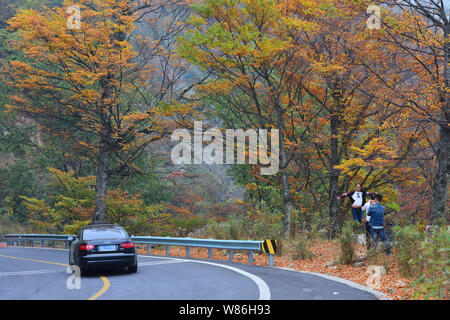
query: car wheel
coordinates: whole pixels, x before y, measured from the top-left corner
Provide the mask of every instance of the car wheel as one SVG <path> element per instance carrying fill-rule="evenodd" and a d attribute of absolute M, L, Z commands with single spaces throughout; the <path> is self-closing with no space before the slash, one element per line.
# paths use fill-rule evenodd
<path fill-rule="evenodd" d="M 88 271 L 86 268 L 80 268 L 80 276 L 86 276 L 86 275 Z"/>
<path fill-rule="evenodd" d="M 129 266 L 128 268 L 128 272 L 131 273 L 136 273 L 137 271 L 137 264 L 136 264 L 132 266 Z"/>

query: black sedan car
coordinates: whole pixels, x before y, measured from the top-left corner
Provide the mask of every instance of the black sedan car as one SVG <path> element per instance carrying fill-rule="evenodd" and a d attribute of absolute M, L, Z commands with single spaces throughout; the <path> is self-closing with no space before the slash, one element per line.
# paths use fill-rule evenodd
<path fill-rule="evenodd" d="M 133 242 L 123 227 L 113 224 L 92 224 L 82 227 L 76 236 L 68 238 L 71 243 L 69 253 L 69 265 L 77 265 L 82 273 L 89 269 L 95 268 L 112 267 L 127 267 L 130 273 L 137 272 L 137 256 L 136 249 Z"/>

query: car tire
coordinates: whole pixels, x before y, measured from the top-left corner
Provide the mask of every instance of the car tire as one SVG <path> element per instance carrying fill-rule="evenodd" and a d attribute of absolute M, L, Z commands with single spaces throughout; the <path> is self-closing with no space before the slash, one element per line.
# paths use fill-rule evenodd
<path fill-rule="evenodd" d="M 136 273 L 137 271 L 137 264 L 133 265 L 128 267 L 128 272 L 131 273 Z"/>

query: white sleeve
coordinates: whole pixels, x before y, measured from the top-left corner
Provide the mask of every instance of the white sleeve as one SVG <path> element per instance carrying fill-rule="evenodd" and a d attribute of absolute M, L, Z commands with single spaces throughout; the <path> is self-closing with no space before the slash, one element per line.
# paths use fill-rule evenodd
<path fill-rule="evenodd" d="M 367 211 L 369 209 L 370 203 L 371 202 L 366 202 L 362 208 L 360 208 L 364 211 Z"/>

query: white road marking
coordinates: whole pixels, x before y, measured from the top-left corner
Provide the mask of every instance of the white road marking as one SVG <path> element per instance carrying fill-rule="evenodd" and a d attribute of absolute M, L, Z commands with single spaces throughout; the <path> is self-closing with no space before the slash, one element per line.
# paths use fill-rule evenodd
<path fill-rule="evenodd" d="M 138 255 L 139 257 L 152 258 L 157 258 L 169 260 L 180 260 L 183 262 L 187 262 L 200 263 L 207 264 L 223 268 L 228 269 L 245 276 L 249 278 L 256 283 L 259 291 L 259 300 L 271 300 L 271 295 L 270 290 L 266 282 L 259 277 L 235 267 L 230 266 L 211 262 L 195 260 L 188 260 L 177 258 L 152 256 Z M 140 262 L 139 265 L 143 265 Z"/>
<path fill-rule="evenodd" d="M 169 261 L 162 261 L 148 262 L 138 263 L 139 268 L 140 267 L 143 266 L 156 265 L 167 264 L 180 263 L 187 262 L 187 260 L 179 260 L 181 261 L 175 260 L 171 260 Z"/>
<path fill-rule="evenodd" d="M 63 271 L 51 270 L 35 270 L 33 271 L 26 271 L 8 272 L 0 272 L 0 277 L 5 276 L 24 275 L 40 274 L 51 273 L 59 273 Z"/>

